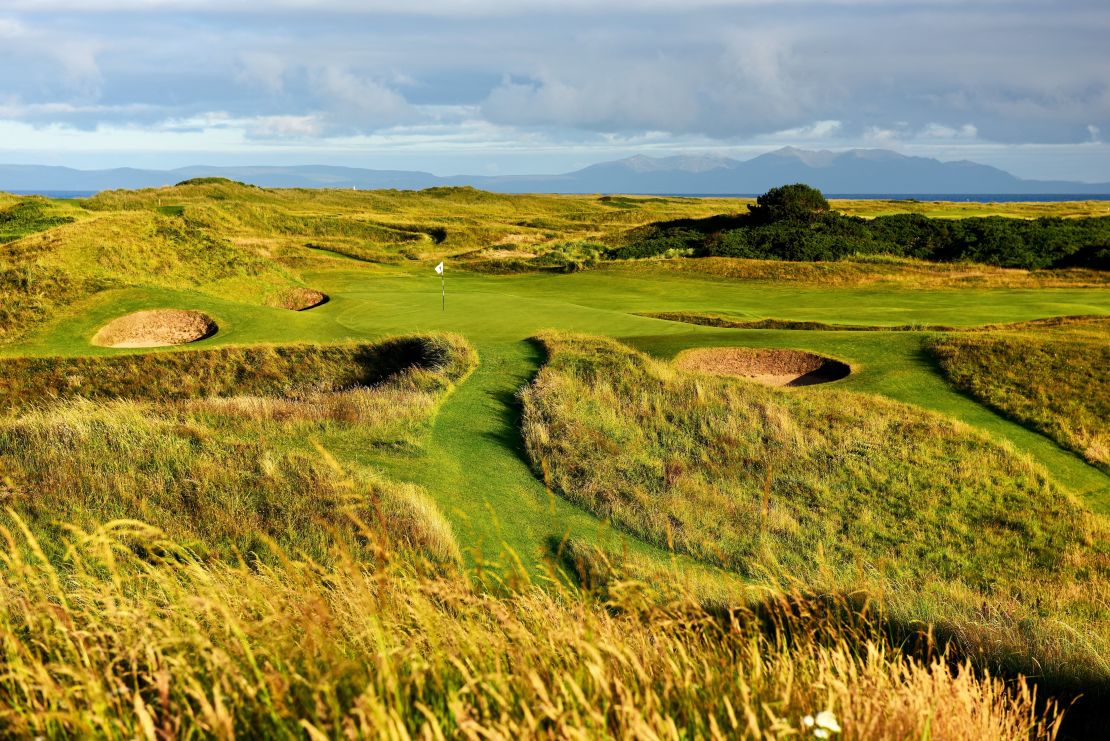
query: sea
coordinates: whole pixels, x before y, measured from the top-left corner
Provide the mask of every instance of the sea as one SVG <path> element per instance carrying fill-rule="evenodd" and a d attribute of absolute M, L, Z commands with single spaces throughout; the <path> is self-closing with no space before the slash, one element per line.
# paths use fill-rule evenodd
<path fill-rule="evenodd" d="M 854 199 L 928 202 L 935 201 L 988 203 L 995 202 L 1052 202 L 1075 201 L 1110 201 L 1110 193 L 1102 194 L 885 194 L 881 193 L 851 194 L 825 193 L 827 198 L 836 199 Z M 31 190 L 15 190 L 10 192 L 17 195 L 39 195 L 51 198 L 68 199 L 86 198 L 95 195 L 97 191 Z M 644 194 L 678 197 L 722 197 L 753 198 L 760 194 L 752 193 L 721 194 Z"/>
<path fill-rule="evenodd" d="M 832 199 L 881 200 L 930 202 L 935 201 L 984 203 L 1003 202 L 1054 202 L 1077 201 L 1110 201 L 1110 193 L 1102 194 L 933 194 L 889 194 L 875 193 L 853 194 L 824 193 L 825 197 Z M 747 194 L 684 194 L 696 197 L 723 197 L 754 198 L 761 194 L 751 193 Z"/>
<path fill-rule="evenodd" d="M 54 190 L 13 190 L 7 191 L 15 195 L 34 195 L 60 199 L 74 199 L 91 197 L 97 193 L 97 191 L 76 191 Z"/>

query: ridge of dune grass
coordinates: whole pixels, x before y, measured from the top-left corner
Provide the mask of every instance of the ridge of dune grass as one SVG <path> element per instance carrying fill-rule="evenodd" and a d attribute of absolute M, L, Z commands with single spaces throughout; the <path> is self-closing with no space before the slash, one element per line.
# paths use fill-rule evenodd
<path fill-rule="evenodd" d="M 1035 334 L 994 332 L 980 335 L 948 335 L 930 340 L 928 348 L 949 380 L 957 387 L 990 406 L 1044 433 L 1105 471 L 1110 471 L 1110 384 L 1110 320 L 1088 326 L 1078 325 L 1067 331 Z"/>
<path fill-rule="evenodd" d="M 314 344 L 231 346 L 209 349 L 186 349 L 163 352 L 70 357 L 58 356 L 15 357 L 0 358 L 0 410 L 7 411 L 63 398 L 171 400 L 203 397 L 255 395 L 271 396 L 293 392 L 334 391 L 376 384 L 404 371 L 415 381 L 423 369 L 425 381 L 457 382 L 471 372 L 478 361 L 474 349 L 461 337 L 449 334 L 406 335 L 370 342 L 323 345 Z"/>
<path fill-rule="evenodd" d="M 273 547 L 322 561 L 335 542 L 344 542 L 353 554 L 366 546 L 350 528 L 350 520 L 385 524 L 398 540 L 440 563 L 458 563 L 459 551 L 446 521 L 419 487 L 391 482 L 365 467 L 345 469 L 307 444 L 313 437 L 355 436 L 363 447 L 419 447 L 442 400 L 477 363 L 473 349 L 457 336 L 422 336 L 363 345 L 240 348 L 116 357 L 36 359 L 30 366 L 16 359 L 0 365 L 0 379 L 15 376 L 33 390 L 45 386 L 53 374 L 89 379 L 72 385 L 74 398 L 60 402 L 20 397 L 22 411 L 0 420 L 0 464 L 9 483 L 5 502 L 37 531 L 53 533 L 46 543 L 57 543 L 59 521 L 90 529 L 103 522 L 121 519 L 147 521 L 199 554 L 272 558 Z"/>
<path fill-rule="evenodd" d="M 862 589 L 878 594 L 900 621 L 940 625 L 983 664 L 1015 673 L 1035 673 L 1074 688 L 1110 686 L 1110 527 L 1049 480 L 1036 464 L 958 422 L 880 397 L 831 390 L 784 392 L 741 381 L 683 373 L 608 339 L 552 333 L 542 336 L 550 360 L 523 394 L 525 445 L 531 461 L 552 490 L 646 540 L 724 566 L 758 581 L 810 584 L 829 589 Z"/>
<path fill-rule="evenodd" d="M 915 660 L 873 633 L 866 621 L 837 620 L 820 603 L 784 605 L 770 622 L 745 609 L 712 614 L 681 594 L 651 593 L 640 583 L 614 583 L 604 601 L 571 587 L 525 587 L 496 597 L 455 577 L 428 577 L 394 557 L 369 566 L 337 549 L 329 566 L 285 560 L 271 566 L 199 561 L 156 530 L 135 522 L 110 522 L 90 531 L 73 530 L 64 539 L 65 563 L 51 563 L 31 534 L 16 520 L 0 530 L 0 653 L 6 664 L 0 679 L 0 723 L 12 735 L 56 738 L 89 735 L 104 737 L 418 737 L 423 738 L 692 737 L 798 738 L 813 734 L 803 719 L 825 711 L 821 723 L 837 725 L 843 738 L 894 739 L 925 736 L 974 739 L 1053 738 L 1059 729 L 1059 710 L 1039 708 L 1031 686 L 1020 680 L 1008 684 L 936 655 Z"/>
<path fill-rule="evenodd" d="M 0 244 L 4 244 L 38 232 L 75 221 L 76 217 L 71 213 L 72 209 L 40 197 L 28 197 L 9 203 L 0 197 Z"/>
<path fill-rule="evenodd" d="M 1084 269 L 1025 270 L 974 264 L 932 263 L 915 259 L 858 256 L 833 262 L 799 262 L 721 257 L 681 257 L 618 261 L 608 264 L 619 270 L 702 275 L 733 281 L 762 281 L 848 287 L 894 286 L 935 289 L 992 288 L 1106 287 L 1110 279 L 1108 271 Z"/>

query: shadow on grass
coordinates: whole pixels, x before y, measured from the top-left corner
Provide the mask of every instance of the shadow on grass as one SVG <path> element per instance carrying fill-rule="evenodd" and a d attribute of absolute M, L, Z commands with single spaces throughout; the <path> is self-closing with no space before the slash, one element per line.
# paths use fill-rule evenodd
<path fill-rule="evenodd" d="M 528 374 L 519 386 L 511 389 L 501 388 L 488 391 L 488 398 L 496 407 L 497 426 L 495 430 L 485 433 L 487 438 L 513 454 L 515 458 L 531 471 L 532 463 L 525 450 L 522 429 L 523 406 L 518 395 L 519 389 L 531 384 L 546 359 L 546 353 L 541 342 L 534 338 L 523 341 L 527 350 L 524 360 L 529 366 Z"/>

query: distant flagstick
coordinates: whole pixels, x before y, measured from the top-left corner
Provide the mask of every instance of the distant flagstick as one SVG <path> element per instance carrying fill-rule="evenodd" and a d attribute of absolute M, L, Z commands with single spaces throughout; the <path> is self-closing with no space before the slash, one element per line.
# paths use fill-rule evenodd
<path fill-rule="evenodd" d="M 442 311 L 445 311 L 445 272 L 444 263 L 441 261 L 435 268 L 436 273 L 441 276 L 441 293 Z"/>

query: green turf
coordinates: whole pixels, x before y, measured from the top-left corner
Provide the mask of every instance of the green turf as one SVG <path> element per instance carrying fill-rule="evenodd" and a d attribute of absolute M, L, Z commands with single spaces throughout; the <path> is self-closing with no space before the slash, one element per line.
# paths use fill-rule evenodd
<path fill-rule="evenodd" d="M 662 358 L 689 347 L 731 345 L 804 348 L 843 358 L 857 370 L 837 387 L 887 396 L 948 414 L 980 428 L 1038 459 L 1059 482 L 1083 496 L 1092 508 L 1110 514 L 1110 478 L 1044 436 L 991 411 L 948 386 L 923 348 L 926 334 L 725 330 L 635 316 L 634 312 L 703 311 L 749 318 L 769 317 L 861 324 L 939 324 L 964 326 L 1025 320 L 1057 315 L 1110 313 L 1110 292 L 1091 289 L 1013 289 L 910 290 L 892 287 L 844 288 L 731 281 L 701 276 L 612 268 L 567 275 L 488 276 L 448 270 L 446 312 L 440 309 L 440 281 L 429 266 L 354 266 L 304 275 L 308 284 L 329 294 L 329 303 L 301 313 L 216 299 L 207 293 L 136 288 L 104 293 L 85 301 L 72 316 L 42 328 L 19 344 L 3 348 L 3 354 L 79 354 L 119 352 L 91 347 L 86 340 L 109 318 L 137 309 L 160 306 L 201 309 L 215 318 L 221 330 L 204 345 L 367 339 L 394 334 L 441 330 L 458 332 L 475 344 L 482 359 L 478 371 L 444 404 L 423 455 L 369 453 L 355 449 L 335 452 L 373 462 L 393 477 L 420 483 L 435 497 L 460 534 L 460 542 L 496 559 L 504 544 L 527 560 L 542 551 L 549 539 L 568 534 L 595 537 L 604 527 L 595 519 L 545 491 L 521 454 L 515 393 L 542 364 L 541 353 L 527 339 L 545 328 L 565 329 L 615 337 Z M 799 393 L 823 393 L 820 386 Z"/>

